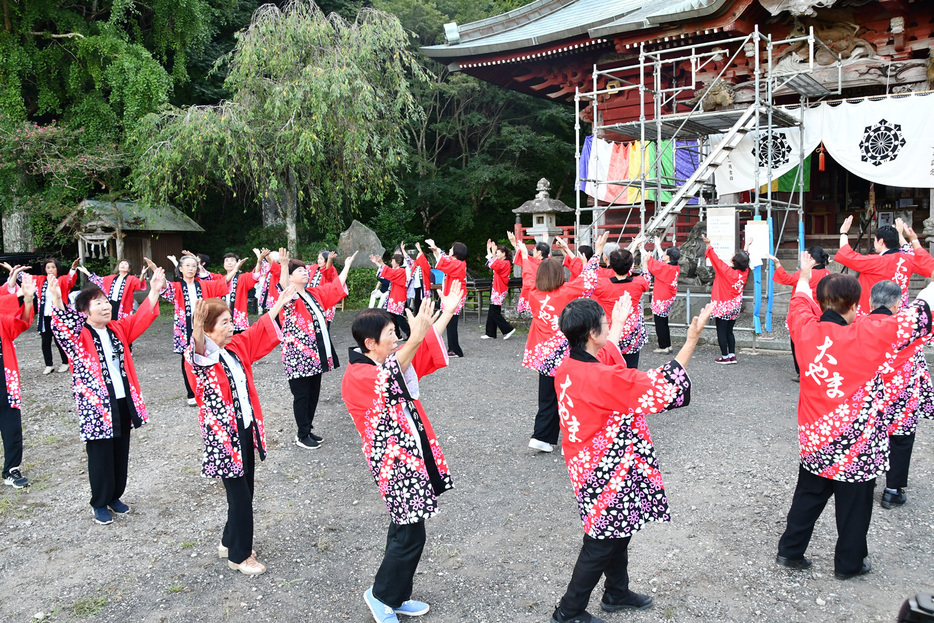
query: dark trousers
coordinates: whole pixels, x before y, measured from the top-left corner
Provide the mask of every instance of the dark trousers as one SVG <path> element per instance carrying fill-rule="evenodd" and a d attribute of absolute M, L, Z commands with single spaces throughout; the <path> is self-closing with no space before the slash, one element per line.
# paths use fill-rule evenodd
<path fill-rule="evenodd" d="M 800 375 L 800 369 L 796 359 L 794 341 L 789 338 L 791 348 L 791 352 L 795 370 L 796 374 Z"/>
<path fill-rule="evenodd" d="M 551 444 L 557 444 L 559 432 L 558 399 L 553 377 L 539 373 L 538 400 L 538 408 L 532 438 Z"/>
<path fill-rule="evenodd" d="M 799 475 L 791 507 L 788 514 L 786 529 L 779 541 L 778 555 L 790 559 L 800 559 L 806 552 L 815 524 L 830 497 L 834 495 L 836 524 L 838 535 L 835 550 L 834 562 L 835 572 L 841 574 L 850 574 L 859 571 L 868 553 L 867 536 L 872 513 L 875 479 L 865 482 L 852 483 L 833 480 L 814 475 L 799 465 Z"/>
<path fill-rule="evenodd" d="M 889 437 L 890 447 L 890 468 L 886 477 L 886 487 L 895 490 L 902 488 L 907 487 L 909 469 L 912 451 L 915 438 L 915 433 L 908 435 L 892 435 Z"/>
<path fill-rule="evenodd" d="M 496 333 L 497 327 L 504 335 L 513 330 L 513 326 L 502 316 L 502 305 L 491 305 L 489 307 L 485 330 L 486 335 L 492 338 L 496 338 Z"/>
<path fill-rule="evenodd" d="M 23 444 L 21 410 L 9 407 L 7 396 L 0 396 L 4 402 L 0 406 L 0 436 L 3 444 L 4 458 L 2 473 L 3 478 L 7 478 L 11 469 L 20 467 L 22 459 Z"/>
<path fill-rule="evenodd" d="M 321 374 L 313 375 L 289 380 L 290 389 L 293 396 L 293 411 L 300 439 L 307 437 L 313 428 L 313 422 L 319 398 L 321 385 Z"/>
<path fill-rule="evenodd" d="M 119 420 L 119 436 L 109 439 L 87 441 L 86 446 L 88 461 L 88 472 L 91 489 L 91 506 L 95 508 L 103 508 L 123 495 L 127 484 L 131 423 L 126 398 L 116 401 Z"/>
<path fill-rule="evenodd" d="M 412 300 L 412 307 L 413 315 L 417 315 L 419 309 L 422 301 L 425 288 L 421 287 L 416 287 L 418 288 L 414 288 L 414 296 Z"/>
<path fill-rule="evenodd" d="M 422 520 L 413 524 L 398 525 L 392 522 L 388 530 L 385 550 L 382 562 L 375 576 L 372 592 L 375 598 L 390 607 L 398 608 L 412 597 L 413 580 L 426 540 L 425 522 Z"/>
<path fill-rule="evenodd" d="M 733 332 L 733 328 L 735 324 L 735 320 L 726 320 L 716 317 L 715 322 L 717 333 L 718 342 L 722 355 L 726 356 L 730 354 L 735 354 L 735 337 Z"/>
<path fill-rule="evenodd" d="M 190 385 L 185 369 L 185 360 L 183 354 L 181 357 L 181 362 L 182 376 L 186 390 L 187 394 L 187 398 L 194 398 L 195 396 L 193 391 Z"/>
<path fill-rule="evenodd" d="M 459 345 L 458 336 L 458 323 L 459 315 L 453 315 L 447 326 L 447 332 L 448 346 L 449 350 L 459 357 L 463 357 L 464 353 Z"/>
<path fill-rule="evenodd" d="M 393 314 L 393 319 L 397 336 L 401 339 L 404 337 L 408 338 L 411 333 L 409 323 L 405 314 L 405 309 L 402 314 Z"/>
<path fill-rule="evenodd" d="M 238 427 L 243 455 L 244 476 L 233 478 L 222 478 L 226 493 L 228 506 L 227 519 L 221 541 L 222 545 L 228 548 L 228 561 L 238 564 L 250 557 L 253 547 L 253 534 L 254 530 L 253 509 L 255 459 L 253 437 L 253 427 L 243 430 L 242 423 L 238 418 Z"/>
<path fill-rule="evenodd" d="M 45 317 L 46 329 L 40 333 L 41 337 L 41 348 L 44 360 L 46 366 L 53 366 L 52 342 L 54 341 L 60 355 L 62 364 L 68 364 L 67 356 L 57 341 L 54 340 L 52 332 L 50 328 L 51 318 Z"/>
<path fill-rule="evenodd" d="M 659 348 L 667 348 L 671 347 L 671 340 L 668 317 L 655 315 L 654 318 L 654 322 Z"/>
<path fill-rule="evenodd" d="M 640 351 L 635 351 L 637 352 L 623 354 L 623 357 L 626 363 L 628 369 L 638 369 Z"/>
<path fill-rule="evenodd" d="M 584 613 L 592 593 L 602 574 L 606 576 L 605 593 L 611 602 L 617 602 L 629 597 L 628 554 L 628 547 L 631 537 L 615 539 L 594 539 L 584 534 L 583 543 L 566 592 L 558 604 L 563 618 L 572 618 Z"/>

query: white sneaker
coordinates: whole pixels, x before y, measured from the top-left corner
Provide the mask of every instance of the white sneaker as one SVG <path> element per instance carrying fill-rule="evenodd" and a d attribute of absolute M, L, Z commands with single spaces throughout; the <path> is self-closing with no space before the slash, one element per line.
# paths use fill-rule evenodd
<path fill-rule="evenodd" d="M 195 398 L 188 398 L 187 401 L 188 406 L 197 406 L 197 403 Z"/>
<path fill-rule="evenodd" d="M 482 336 L 481 334 L 481 339 L 495 339 L 485 334 L 483 334 Z"/>
<path fill-rule="evenodd" d="M 503 336 L 503 340 L 508 340 L 516 331 L 516 329 L 514 327 L 511 331 Z"/>
<path fill-rule="evenodd" d="M 554 448 L 552 444 L 538 440 L 532 437 L 529 442 L 529 447 L 543 452 L 552 452 Z"/>
<path fill-rule="evenodd" d="M 57 372 L 62 373 L 69 372 L 69 365 L 67 364 L 62 364 L 58 367 Z"/>
<path fill-rule="evenodd" d="M 53 373 L 55 369 L 53 366 L 46 366 L 41 374 L 46 375 Z"/>
<path fill-rule="evenodd" d="M 655 353 L 670 354 L 672 351 L 671 347 L 666 347 L 668 348 L 658 348 L 653 351 Z"/>

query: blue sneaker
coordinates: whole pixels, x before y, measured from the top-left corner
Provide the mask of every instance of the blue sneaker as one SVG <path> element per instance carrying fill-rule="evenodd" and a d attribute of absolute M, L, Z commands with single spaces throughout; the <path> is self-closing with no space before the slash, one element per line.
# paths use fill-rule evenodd
<path fill-rule="evenodd" d="M 407 600 L 399 608 L 393 609 L 397 615 L 414 616 L 419 616 L 428 612 L 430 608 L 428 604 L 424 602 L 415 600 Z"/>
<path fill-rule="evenodd" d="M 113 518 L 110 512 L 107 508 L 93 508 L 93 513 L 94 519 L 98 524 L 105 525 L 109 524 L 113 522 Z"/>
<path fill-rule="evenodd" d="M 111 510 L 118 515 L 122 515 L 130 512 L 130 507 L 124 503 L 119 499 L 115 499 L 108 505 Z"/>
<path fill-rule="evenodd" d="M 372 591 L 372 587 L 364 593 L 364 598 L 374 618 L 377 623 L 398 623 L 398 618 L 394 610 L 374 597 Z"/>

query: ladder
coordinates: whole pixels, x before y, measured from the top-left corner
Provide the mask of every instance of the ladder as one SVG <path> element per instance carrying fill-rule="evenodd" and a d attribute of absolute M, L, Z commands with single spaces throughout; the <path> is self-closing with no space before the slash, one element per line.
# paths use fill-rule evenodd
<path fill-rule="evenodd" d="M 742 114 L 724 136 L 723 140 L 716 145 L 698 167 L 673 196 L 670 202 L 656 212 L 646 225 L 644 232 L 648 235 L 654 232 L 667 230 L 686 204 L 702 187 L 718 167 L 722 165 L 730 154 L 748 133 L 754 129 L 757 105 L 753 103 Z"/>

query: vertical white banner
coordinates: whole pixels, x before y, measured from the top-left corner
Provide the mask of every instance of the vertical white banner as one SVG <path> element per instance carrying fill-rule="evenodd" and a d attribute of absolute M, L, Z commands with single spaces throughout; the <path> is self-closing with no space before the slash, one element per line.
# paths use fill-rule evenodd
<path fill-rule="evenodd" d="M 751 239 L 753 244 L 749 247 L 750 261 L 750 268 L 756 267 L 763 264 L 763 260 L 769 252 L 769 233 L 768 222 L 764 220 L 757 221 L 749 220 L 745 226 L 745 239 L 747 242 Z"/>
<path fill-rule="evenodd" d="M 711 243 L 714 250 L 723 261 L 729 263 L 737 247 L 737 240 L 738 226 L 736 208 L 732 207 L 719 207 L 709 206 L 707 210 L 707 236 Z M 711 265 L 708 259 L 707 266 Z"/>

